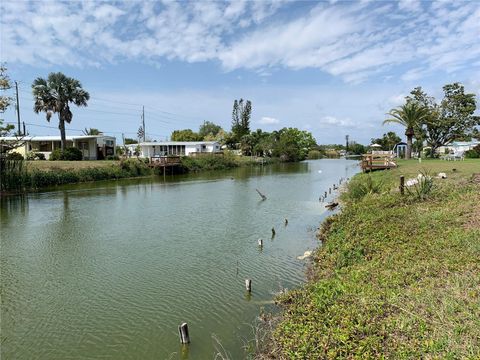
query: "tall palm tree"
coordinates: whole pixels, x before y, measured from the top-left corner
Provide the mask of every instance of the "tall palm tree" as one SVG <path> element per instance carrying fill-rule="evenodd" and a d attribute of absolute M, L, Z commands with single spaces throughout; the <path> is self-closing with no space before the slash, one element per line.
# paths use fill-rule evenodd
<path fill-rule="evenodd" d="M 35 79 L 32 85 L 32 91 L 34 98 L 34 113 L 45 112 L 47 121 L 49 122 L 54 112 L 58 114 L 60 134 L 61 134 L 61 151 L 65 150 L 66 141 L 65 122 L 70 123 L 73 117 L 69 104 L 72 103 L 78 106 L 87 106 L 87 102 L 90 98 L 89 93 L 82 88 L 81 84 L 78 80 L 66 76 L 61 72 L 49 74 L 47 79 L 39 78 Z"/>
<path fill-rule="evenodd" d="M 412 151 L 412 140 L 415 133 L 415 129 L 421 125 L 422 120 L 428 116 L 428 109 L 414 102 L 407 102 L 407 103 L 397 108 L 391 110 L 386 114 L 393 118 L 386 119 L 382 124 L 391 123 L 396 123 L 401 125 L 406 128 L 405 134 L 407 138 L 407 142 L 406 159 L 410 159 Z"/>

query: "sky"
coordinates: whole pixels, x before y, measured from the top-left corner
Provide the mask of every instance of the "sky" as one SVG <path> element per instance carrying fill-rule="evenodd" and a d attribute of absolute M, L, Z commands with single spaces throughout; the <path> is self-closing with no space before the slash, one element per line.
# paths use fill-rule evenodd
<path fill-rule="evenodd" d="M 128 137 L 136 137 L 144 106 L 147 138 L 166 141 L 173 130 L 189 128 L 196 131 L 204 121 L 211 121 L 230 131 L 233 100 L 242 98 L 252 101 L 251 129 L 270 131 L 284 127 L 297 127 L 311 132 L 320 144 L 344 143 L 345 135 L 360 143 L 369 144 L 371 139 L 393 130 L 403 137 L 403 129 L 393 125 L 382 125 L 386 112 L 399 105 L 413 88 L 420 86 L 430 94 L 441 100 L 443 84 L 461 82 L 469 92 L 480 95 L 480 1 L 466 1 L 294 1 L 116 1 L 15 1 L 1 0 L 0 5 L 0 61 L 6 65 L 11 80 L 18 82 L 21 120 L 26 123 L 28 132 L 33 135 L 57 135 L 58 122 L 54 116 L 49 124 L 43 114 L 34 114 L 31 86 L 34 79 L 59 71 L 80 81 L 91 97 L 87 108 L 73 108 L 73 122 L 67 126 L 67 134 L 78 135 L 85 128 L 97 128 L 120 139 L 123 133 Z M 16 123 L 15 107 L 11 107 L 1 116 L 6 121 Z M 6 93 L 14 95 L 13 88 Z"/>

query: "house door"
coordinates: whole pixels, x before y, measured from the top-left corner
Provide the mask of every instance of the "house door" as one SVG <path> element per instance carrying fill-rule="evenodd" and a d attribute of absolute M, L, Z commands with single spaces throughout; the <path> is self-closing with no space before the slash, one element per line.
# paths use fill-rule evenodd
<path fill-rule="evenodd" d="M 79 142 L 78 145 L 79 150 L 82 152 L 83 158 L 84 159 L 88 159 L 90 158 L 89 149 L 89 143 L 87 142 Z"/>

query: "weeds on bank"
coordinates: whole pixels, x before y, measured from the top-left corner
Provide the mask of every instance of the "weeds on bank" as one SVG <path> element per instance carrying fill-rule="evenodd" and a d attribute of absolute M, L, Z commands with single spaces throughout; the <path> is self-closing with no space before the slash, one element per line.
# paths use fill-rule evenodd
<path fill-rule="evenodd" d="M 320 233 L 323 245 L 316 251 L 313 265 L 314 281 L 279 298 L 285 307 L 282 318 L 273 335 L 272 358 L 284 359 L 377 358 L 458 358 L 475 359 L 480 357 L 480 262 L 480 228 L 471 224 L 479 224 L 472 214 L 480 214 L 480 184 L 471 180 L 471 173 L 457 174 L 470 166 L 456 164 L 458 171 L 448 173 L 448 179 L 436 179 L 424 170 L 416 185 L 402 197 L 398 190 L 400 171 L 377 173 L 355 177 L 347 190 L 353 189 L 355 196 L 343 195 L 349 202 L 340 213 L 329 220 Z M 410 176 L 418 174 L 418 168 L 403 167 L 402 172 Z M 258 356 L 266 359 L 268 352 Z"/>

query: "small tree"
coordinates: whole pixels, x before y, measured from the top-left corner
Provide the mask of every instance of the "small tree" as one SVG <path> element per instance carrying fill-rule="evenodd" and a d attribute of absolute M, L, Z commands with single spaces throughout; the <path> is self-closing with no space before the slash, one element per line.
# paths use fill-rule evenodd
<path fill-rule="evenodd" d="M 66 76 L 62 73 L 50 73 L 47 79 L 37 78 L 32 85 L 32 92 L 34 99 L 34 113 L 45 112 L 47 121 L 50 121 L 52 114 L 57 112 L 59 121 L 59 126 L 61 137 L 61 150 L 64 151 L 66 146 L 66 141 L 65 122 L 69 123 L 73 120 L 73 115 L 70 109 L 70 102 L 77 106 L 87 106 L 87 102 L 90 98 L 89 93 L 84 90 L 78 80 Z"/>
<path fill-rule="evenodd" d="M 183 130 L 176 130 L 172 132 L 171 139 L 173 141 L 200 141 L 204 139 L 198 134 L 190 129 L 185 129 Z"/>
<path fill-rule="evenodd" d="M 217 125 L 212 122 L 208 121 L 206 121 L 200 126 L 198 134 L 204 141 L 207 137 L 210 139 L 215 139 L 219 132 L 223 130 L 221 126 Z"/>
<path fill-rule="evenodd" d="M 85 135 L 101 135 L 102 133 L 101 131 L 95 128 L 90 128 L 88 129 L 86 128 L 81 132 Z"/>
<path fill-rule="evenodd" d="M 234 138 L 237 143 L 241 140 L 243 136 L 250 134 L 250 120 L 252 108 L 251 100 L 244 101 L 243 99 L 238 100 L 240 101 L 234 100 L 232 115 L 232 134 Z"/>
<path fill-rule="evenodd" d="M 407 138 L 407 144 L 406 159 L 410 159 L 412 151 L 412 140 L 415 134 L 415 128 L 417 128 L 428 115 L 428 109 L 424 107 L 417 103 L 407 102 L 406 104 L 399 107 L 390 111 L 387 115 L 389 115 L 393 118 L 386 119 L 382 124 L 391 123 L 396 123 L 402 125 L 406 128 L 405 134 Z"/>

